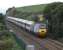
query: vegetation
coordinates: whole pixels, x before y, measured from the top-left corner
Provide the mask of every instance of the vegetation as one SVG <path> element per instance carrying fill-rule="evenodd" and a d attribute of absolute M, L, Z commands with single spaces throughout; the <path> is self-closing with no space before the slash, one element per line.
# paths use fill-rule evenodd
<path fill-rule="evenodd" d="M 16 8 L 17 11 L 21 12 L 25 12 L 28 13 L 26 12 L 35 13 L 43 12 L 43 10 L 46 5 L 47 4 L 41 4 L 43 5 L 38 5 L 28 6 Z"/>
<path fill-rule="evenodd" d="M 12 35 L 7 29 L 5 25 L 5 21 L 4 23 L 5 19 L 4 20 L 5 16 L 2 14 L 0 14 L 0 50 L 21 50 L 21 48 L 16 42 L 13 36 Z"/>
<path fill-rule="evenodd" d="M 55 3 L 48 4 L 48 6 L 46 6 L 45 10 L 44 8 L 44 14 L 47 18 L 48 16 L 48 26 L 49 32 L 48 36 L 54 39 L 62 38 L 63 36 L 63 13 L 62 15 L 63 11 L 63 3 L 59 2 L 55 2 Z"/>
<path fill-rule="evenodd" d="M 11 33 L 7 32 L 4 34 L 3 32 L 0 36 L 0 50 L 21 50 L 21 48 L 16 42 L 12 34 L 11 36 Z"/>
<path fill-rule="evenodd" d="M 5 29 L 5 25 L 3 24 L 5 24 L 4 20 L 4 16 L 1 12 L 0 14 L 0 31 L 6 30 Z"/>

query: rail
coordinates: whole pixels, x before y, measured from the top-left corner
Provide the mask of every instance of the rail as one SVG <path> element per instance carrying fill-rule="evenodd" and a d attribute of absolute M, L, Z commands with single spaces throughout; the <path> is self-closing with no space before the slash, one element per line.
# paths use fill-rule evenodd
<path fill-rule="evenodd" d="M 57 48 L 55 49 L 62 50 L 63 50 L 63 43 L 59 42 L 55 40 L 48 39 L 50 45 L 51 45 L 55 47 Z"/>

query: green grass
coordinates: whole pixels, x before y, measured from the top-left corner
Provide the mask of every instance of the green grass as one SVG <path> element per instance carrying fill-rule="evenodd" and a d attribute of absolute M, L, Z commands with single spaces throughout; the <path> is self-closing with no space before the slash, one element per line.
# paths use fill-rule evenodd
<path fill-rule="evenodd" d="M 32 13 L 36 12 L 40 12 L 43 11 L 46 6 L 46 4 L 43 4 L 39 5 L 34 5 L 30 6 L 20 7 L 16 8 L 17 11 L 24 12 L 34 12 Z"/>

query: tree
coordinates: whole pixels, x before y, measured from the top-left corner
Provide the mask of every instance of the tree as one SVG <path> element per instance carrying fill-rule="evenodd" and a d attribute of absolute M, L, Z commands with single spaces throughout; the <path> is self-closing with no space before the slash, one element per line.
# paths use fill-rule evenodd
<path fill-rule="evenodd" d="M 63 14 L 63 3 L 59 2 L 55 2 L 55 3 L 48 4 L 48 7 L 47 5 L 44 11 L 44 15 L 48 17 L 48 28 L 49 34 L 48 35 L 53 38 L 57 38 L 62 36 L 61 35 L 63 36 L 62 34 L 63 28 L 62 26 L 63 24 L 62 25 L 63 21 L 62 19 L 63 19 L 62 15 L 63 16 L 62 12 Z M 61 30 L 62 30 L 62 31 L 61 32 Z"/>

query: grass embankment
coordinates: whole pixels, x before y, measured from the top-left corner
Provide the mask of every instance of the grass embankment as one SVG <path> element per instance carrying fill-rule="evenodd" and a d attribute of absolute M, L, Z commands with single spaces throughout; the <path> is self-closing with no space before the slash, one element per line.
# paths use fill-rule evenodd
<path fill-rule="evenodd" d="M 34 5 L 30 6 L 20 7 L 16 8 L 17 11 L 24 12 L 29 12 L 32 13 L 30 12 L 34 13 L 38 13 L 42 11 L 43 13 L 44 7 L 45 9 L 46 4 L 42 4 L 40 5 Z"/>

